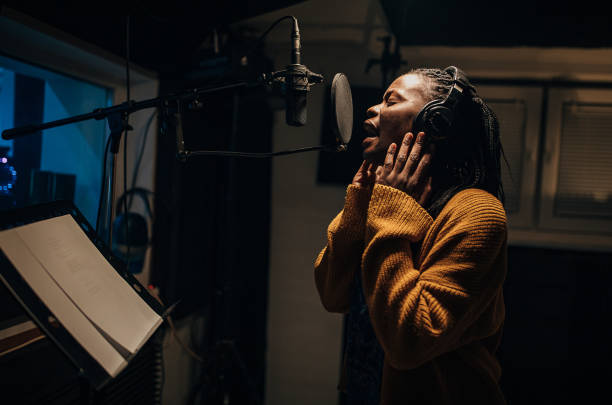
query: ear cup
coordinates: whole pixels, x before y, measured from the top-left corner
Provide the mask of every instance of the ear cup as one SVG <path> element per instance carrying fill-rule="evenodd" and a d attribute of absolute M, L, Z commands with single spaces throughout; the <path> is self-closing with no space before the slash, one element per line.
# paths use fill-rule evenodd
<path fill-rule="evenodd" d="M 416 134 L 421 131 L 425 132 L 428 138 L 434 141 L 444 139 L 453 120 L 453 112 L 444 105 L 445 100 L 437 99 L 426 104 L 419 113 L 415 119 L 413 125 L 413 133 Z"/>
<path fill-rule="evenodd" d="M 413 122 L 412 128 L 412 132 L 416 135 L 418 132 L 426 130 L 426 121 L 428 116 L 428 112 L 435 106 L 440 104 L 444 101 L 440 99 L 435 100 L 431 101 L 423 106 L 423 107 L 419 113 L 416 117 Z"/>
<path fill-rule="evenodd" d="M 425 128 L 429 131 L 430 140 L 437 141 L 448 138 L 448 130 L 452 124 L 454 115 L 452 110 L 444 106 L 432 106 L 427 113 L 424 120 L 425 124 Z"/>
<path fill-rule="evenodd" d="M 436 99 L 425 104 L 413 122 L 412 131 L 416 135 L 419 131 L 424 131 L 429 139 L 435 142 L 448 139 L 450 135 L 449 130 L 453 122 L 454 116 L 454 111 L 457 105 L 464 96 L 464 91 L 468 94 L 474 94 L 475 90 L 461 70 L 453 66 L 450 66 L 443 70 L 452 76 L 452 84 L 448 93 L 442 98 Z"/>

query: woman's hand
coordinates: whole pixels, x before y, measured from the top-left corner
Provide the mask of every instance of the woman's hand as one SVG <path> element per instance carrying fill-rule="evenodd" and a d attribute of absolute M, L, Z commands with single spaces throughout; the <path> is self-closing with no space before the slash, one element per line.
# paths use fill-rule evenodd
<path fill-rule="evenodd" d="M 396 144 L 392 143 L 389 148 L 385 159 L 384 166 L 378 166 L 376 173 L 376 183 L 385 185 L 396 188 L 406 193 L 412 197 L 421 205 L 425 204 L 430 194 L 432 189 L 431 185 L 432 179 L 428 174 L 434 149 L 433 144 L 425 151 L 424 144 L 425 135 L 422 131 L 418 135 L 415 143 L 413 144 L 413 134 L 409 131 L 404 137 L 403 142 L 395 159 Z"/>
<path fill-rule="evenodd" d="M 352 185 L 359 187 L 366 188 L 373 188 L 376 176 L 373 164 L 364 160 L 362 164 L 353 178 Z"/>

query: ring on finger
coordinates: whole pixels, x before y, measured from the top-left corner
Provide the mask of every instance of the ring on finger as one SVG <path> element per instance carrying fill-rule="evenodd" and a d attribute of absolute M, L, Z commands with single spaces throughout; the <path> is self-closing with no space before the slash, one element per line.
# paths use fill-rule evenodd
<path fill-rule="evenodd" d="M 411 158 L 409 159 L 415 162 L 418 161 L 419 158 L 418 155 L 415 154 L 411 154 L 409 158 Z"/>

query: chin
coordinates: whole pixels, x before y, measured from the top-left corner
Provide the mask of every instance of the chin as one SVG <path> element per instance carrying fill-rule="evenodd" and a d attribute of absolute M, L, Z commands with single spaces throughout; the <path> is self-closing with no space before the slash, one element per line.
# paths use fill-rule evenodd
<path fill-rule="evenodd" d="M 377 165 L 383 165 L 388 146 L 386 147 L 380 142 L 380 138 L 376 137 L 372 137 L 369 142 L 365 142 L 366 146 L 363 150 L 362 155 L 364 160 L 373 163 Z"/>
<path fill-rule="evenodd" d="M 384 151 L 377 150 L 373 149 L 375 150 L 364 150 L 362 154 L 364 160 L 373 163 L 377 165 L 381 165 L 383 164 L 386 152 Z"/>

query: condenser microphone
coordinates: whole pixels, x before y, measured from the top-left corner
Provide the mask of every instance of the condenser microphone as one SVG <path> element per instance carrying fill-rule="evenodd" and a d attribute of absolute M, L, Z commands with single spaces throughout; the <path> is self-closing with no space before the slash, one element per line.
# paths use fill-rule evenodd
<path fill-rule="evenodd" d="M 300 34 L 297 19 L 294 19 L 291 37 L 292 48 L 291 51 L 291 64 L 286 67 L 285 86 L 286 92 L 285 96 L 286 100 L 286 124 L 294 126 L 305 126 L 307 119 L 307 95 L 310 90 L 310 85 L 322 82 L 323 76 L 309 71 L 307 67 L 301 64 L 301 49 Z"/>
<path fill-rule="evenodd" d="M 292 65 L 288 67 L 288 74 L 286 78 L 286 91 L 285 95 L 286 111 L 286 124 L 293 126 L 305 126 L 307 119 L 307 95 L 309 90 L 306 75 L 301 71 L 300 67 L 305 67 L 302 65 Z"/>
<path fill-rule="evenodd" d="M 308 81 L 308 71 L 306 67 L 301 64 L 301 45 L 299 29 L 297 19 L 294 19 L 291 37 L 291 63 L 287 68 L 287 76 L 285 77 L 286 89 L 285 99 L 286 103 L 286 124 L 294 126 L 302 126 L 306 124 L 307 118 L 307 94 L 309 90 Z"/>
<path fill-rule="evenodd" d="M 301 64 L 301 51 L 300 34 L 297 19 L 293 18 L 293 25 L 291 37 L 291 63 L 284 70 L 263 75 L 264 81 L 280 84 L 284 91 L 286 107 L 286 124 L 293 126 L 305 126 L 307 119 L 307 95 L 310 90 L 311 85 L 323 82 L 323 76 L 310 71 L 305 65 Z"/>

